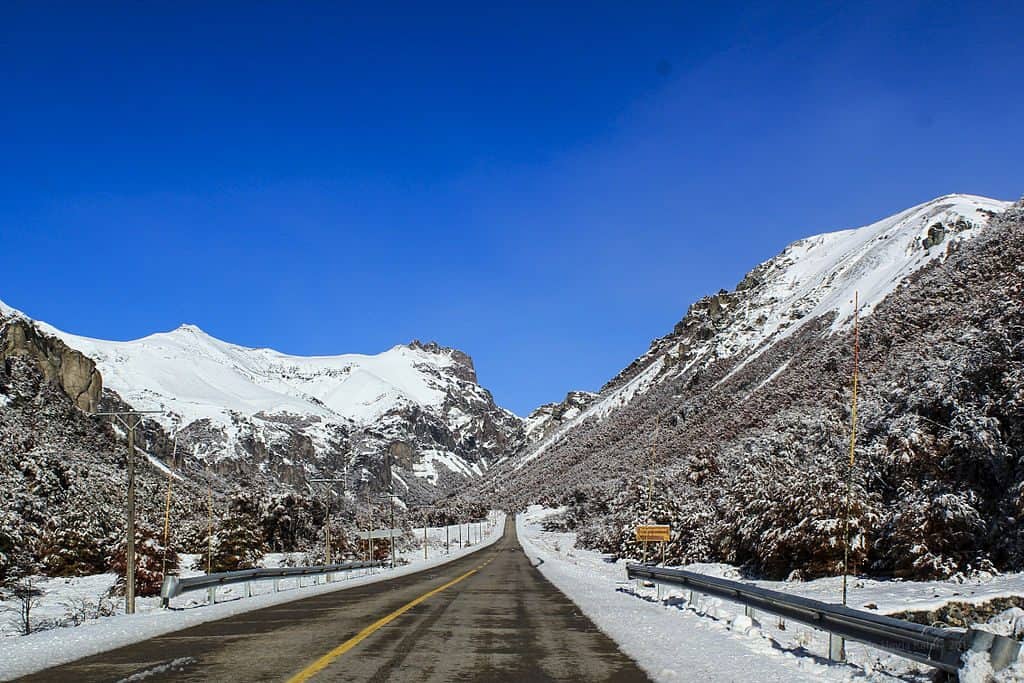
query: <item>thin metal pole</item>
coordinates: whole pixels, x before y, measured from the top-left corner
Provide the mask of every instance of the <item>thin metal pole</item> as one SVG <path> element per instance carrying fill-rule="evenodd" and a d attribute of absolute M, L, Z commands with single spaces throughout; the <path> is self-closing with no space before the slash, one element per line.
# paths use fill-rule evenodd
<path fill-rule="evenodd" d="M 424 528 L 423 526 L 424 535 L 423 544 L 424 556 L 424 560 L 428 560 L 427 549 L 427 516 L 426 511 L 424 511 L 423 520 Z"/>

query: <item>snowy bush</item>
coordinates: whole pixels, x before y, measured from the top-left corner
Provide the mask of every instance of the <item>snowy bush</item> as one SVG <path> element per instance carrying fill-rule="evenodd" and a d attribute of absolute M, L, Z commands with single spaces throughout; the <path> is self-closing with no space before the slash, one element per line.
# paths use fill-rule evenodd
<path fill-rule="evenodd" d="M 179 558 L 174 549 L 164 548 L 162 541 L 162 532 L 147 524 L 137 522 L 135 528 L 135 593 L 139 596 L 149 596 L 158 595 L 163 581 L 165 565 L 168 571 L 178 568 Z M 120 577 L 115 588 L 116 592 L 124 594 L 125 587 L 127 540 L 122 533 L 111 539 L 109 550 L 109 570 L 116 572 Z"/>

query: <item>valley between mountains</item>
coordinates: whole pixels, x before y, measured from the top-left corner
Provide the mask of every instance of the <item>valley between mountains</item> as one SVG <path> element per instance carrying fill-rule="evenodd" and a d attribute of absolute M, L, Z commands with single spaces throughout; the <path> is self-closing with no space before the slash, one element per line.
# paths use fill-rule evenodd
<path fill-rule="evenodd" d="M 546 522 L 552 529 L 575 532 L 581 546 L 623 557 L 638 556 L 631 528 L 644 520 L 671 524 L 670 562 L 727 562 L 766 579 L 831 576 L 842 566 L 840 531 L 850 419 L 854 313 L 860 319 L 860 426 L 854 472 L 852 565 L 860 574 L 927 579 L 1024 569 L 1024 270 L 1024 204 L 967 195 L 945 195 L 863 227 L 809 236 L 755 267 L 736 286 L 693 302 L 678 323 L 596 392 L 567 387 L 566 398 L 520 417 L 496 404 L 465 351 L 413 340 L 374 355 L 299 356 L 231 344 L 190 325 L 127 342 L 80 337 L 0 302 L 0 482 L 6 501 L 0 513 L 0 575 L 28 566 L 48 575 L 73 576 L 107 571 L 116 565 L 124 530 L 125 431 L 94 411 L 155 410 L 137 435 L 140 537 L 159 556 L 167 482 L 173 482 L 171 554 L 199 553 L 212 545 L 222 568 L 250 567 L 265 552 L 321 552 L 323 526 L 331 525 L 340 555 L 359 553 L 354 534 L 393 511 L 403 528 L 425 515 L 436 524 L 482 517 L 488 509 L 520 510 L 537 503 L 562 510 Z"/>

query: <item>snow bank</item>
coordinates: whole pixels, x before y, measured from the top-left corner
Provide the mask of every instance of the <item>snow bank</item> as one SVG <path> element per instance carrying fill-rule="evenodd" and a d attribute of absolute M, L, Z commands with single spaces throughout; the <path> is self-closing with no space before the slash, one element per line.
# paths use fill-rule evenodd
<path fill-rule="evenodd" d="M 517 519 L 517 531 L 527 554 L 541 561 L 540 571 L 575 601 L 590 618 L 658 681 L 702 676 L 712 680 L 744 680 L 757 670 L 756 680 L 798 680 L 803 676 L 828 680 L 860 679 L 869 681 L 928 680 L 933 669 L 859 643 L 847 641 L 847 665 L 828 662 L 828 633 L 790 622 L 781 627 L 778 618 L 761 612 L 752 621 L 738 604 L 705 596 L 690 605 L 683 590 L 640 586 L 626 579 L 625 561 L 609 563 L 602 555 L 575 547 L 575 534 L 542 531 L 541 521 L 557 511 L 534 506 Z M 1024 594 L 1024 574 L 1009 574 L 961 582 L 945 581 L 921 582 L 856 579 L 849 584 L 849 606 L 883 614 L 904 611 L 932 611 L 951 601 L 982 603 L 1000 597 Z M 748 581 L 763 587 L 828 602 L 839 602 L 841 577 L 802 582 Z M 967 680 L 1006 682 L 1024 681 L 1024 659 L 992 678 L 986 654 L 967 660 Z M 1002 635 L 1024 634 L 1024 611 L 1012 607 L 980 627 Z M 737 569 L 724 563 L 686 565 L 686 570 L 735 580 L 741 578 Z M 715 668 L 701 660 L 704 656 L 716 661 Z M 735 663 L 716 668 L 721 658 Z M 764 657 L 764 663 L 755 663 L 757 657 Z"/>
<path fill-rule="evenodd" d="M 656 681 L 744 681 L 816 681 L 828 677 L 842 678 L 830 667 L 819 664 L 815 658 L 782 651 L 758 629 L 751 620 L 713 620 L 648 602 L 616 589 L 629 587 L 623 565 L 605 563 L 599 554 L 575 549 L 572 534 L 542 532 L 540 522 L 547 512 L 532 506 L 527 513 L 517 517 L 517 533 L 525 551 L 546 578 L 573 600 L 596 625 L 609 636 Z"/>

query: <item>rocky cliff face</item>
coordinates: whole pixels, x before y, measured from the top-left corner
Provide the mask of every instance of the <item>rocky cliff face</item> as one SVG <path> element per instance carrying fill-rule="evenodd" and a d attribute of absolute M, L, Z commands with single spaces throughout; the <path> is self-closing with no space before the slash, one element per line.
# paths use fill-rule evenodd
<path fill-rule="evenodd" d="M 8 353 L 0 363 L 0 489 L 3 493 L 3 504 L 0 508 L 0 581 L 13 565 L 32 572 L 68 572 L 68 566 L 47 564 L 47 559 L 69 555 L 83 574 L 105 571 L 105 550 L 123 534 L 126 475 L 125 444 L 107 419 L 87 415 L 82 408 L 97 400 L 81 389 L 91 384 L 83 381 L 69 381 L 67 390 L 53 371 L 61 350 L 60 344 L 19 321 L 17 336 L 6 337 L 16 352 Z M 162 519 L 166 474 L 142 453 L 136 460 L 138 523 L 155 529 Z M 206 489 L 184 478 L 176 483 L 172 509 L 177 544 L 200 536 Z M 219 479 L 210 482 L 218 496 L 229 487 Z"/>
<path fill-rule="evenodd" d="M 674 525 L 670 553 L 676 561 L 728 561 L 770 576 L 834 574 L 841 559 L 852 366 L 854 294 L 858 293 L 861 349 L 860 429 L 854 478 L 851 547 L 856 571 L 921 577 L 1024 566 L 1024 538 L 1014 525 L 1024 511 L 1023 416 L 1024 328 L 1020 304 L 1024 279 L 1024 208 L 981 198 L 949 195 L 867 227 L 806 238 L 750 272 L 736 289 L 696 301 L 676 327 L 610 382 L 585 410 L 491 473 L 472 493 L 512 507 L 537 502 L 568 506 L 564 524 L 579 531 L 581 542 L 607 551 L 637 556 L 630 529 L 648 519 Z M 657 482 L 652 496 L 644 483 L 650 472 Z"/>
<path fill-rule="evenodd" d="M 67 346 L 64 342 L 52 336 L 45 335 L 27 321 L 13 317 L 0 320 L 0 364 L 15 356 L 23 356 L 30 359 L 37 367 L 46 381 L 55 383 L 69 396 L 77 407 L 84 411 L 94 411 L 102 393 L 102 379 L 93 361 L 80 352 Z"/>

